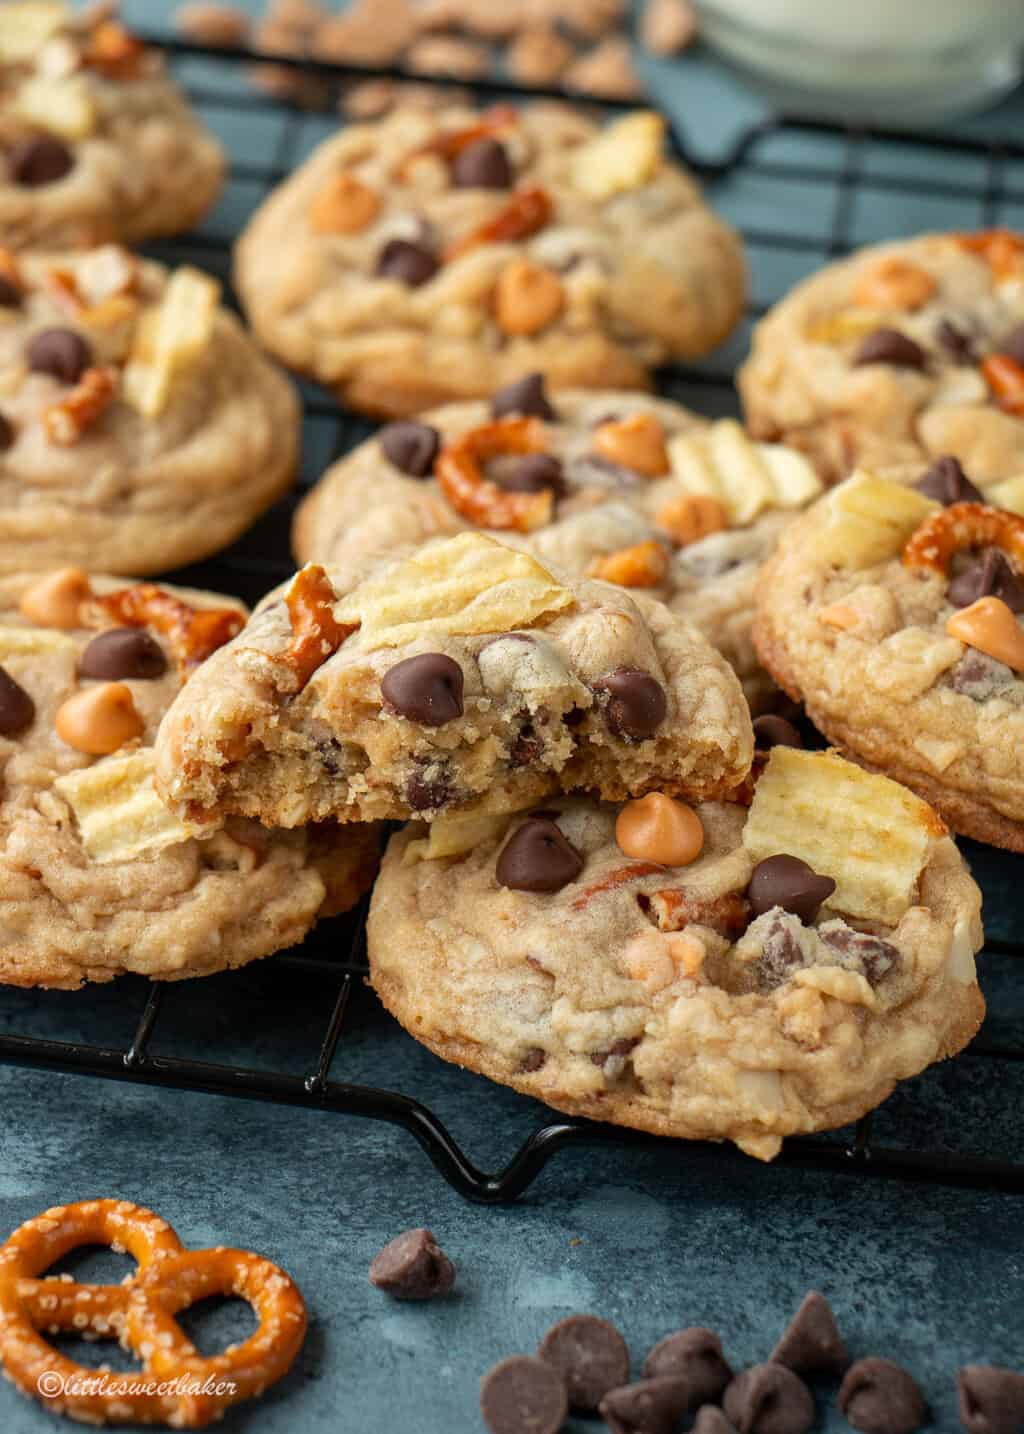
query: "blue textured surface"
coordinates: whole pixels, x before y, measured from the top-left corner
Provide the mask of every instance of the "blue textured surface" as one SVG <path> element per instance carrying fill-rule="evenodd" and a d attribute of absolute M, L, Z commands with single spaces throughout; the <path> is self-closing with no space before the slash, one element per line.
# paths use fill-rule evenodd
<path fill-rule="evenodd" d="M 765 1167 L 718 1152 L 693 1161 L 684 1147 L 574 1151 L 558 1156 L 515 1208 L 473 1208 L 448 1189 L 407 1133 L 374 1122 L 0 1067 L 0 1232 L 57 1202 L 103 1194 L 132 1199 L 161 1211 L 191 1246 L 228 1242 L 261 1250 L 291 1271 L 307 1296 L 313 1324 L 298 1370 L 259 1402 L 230 1414 L 223 1428 L 269 1434 L 407 1430 L 419 1434 L 468 1434 L 479 1429 L 476 1381 L 505 1353 L 531 1350 L 551 1322 L 577 1309 L 599 1312 L 620 1324 L 639 1363 L 650 1344 L 674 1328 L 696 1322 L 717 1328 L 736 1367 L 765 1357 L 807 1287 L 827 1293 L 854 1354 L 881 1353 L 905 1363 L 921 1381 L 943 1431 L 957 1428 L 951 1375 L 959 1363 L 985 1359 L 1024 1366 L 1024 1299 L 1020 1197 Z M 848 212 L 839 175 L 851 152 L 845 138 L 788 131 L 755 143 L 756 171 L 741 170 L 708 185 L 716 206 L 756 238 L 749 246 L 755 306 L 764 307 L 827 258 L 837 216 L 851 243 L 922 228 L 1024 218 L 1024 163 L 1007 164 L 1002 177 L 1012 198 L 996 213 L 982 202 L 989 168 L 972 156 L 940 154 L 912 142 L 854 147 L 863 181 Z M 153 1051 L 302 1074 L 313 1069 L 333 991 L 271 962 L 246 971 L 168 989 Z M 411 1041 L 360 990 L 331 1076 L 411 1092 L 434 1108 L 478 1165 L 499 1167 L 545 1116 L 536 1104 L 441 1063 Z M 906 1084 L 875 1117 L 874 1138 L 885 1144 L 1020 1160 L 1024 1067 L 978 1052 Z M 0 1030 L 126 1047 L 146 997 L 145 983 L 130 980 L 78 994 L 0 992 Z M 700 56 L 650 70 L 695 154 L 712 163 L 725 157 L 765 110 L 728 75 Z M 371 1254 L 400 1229 L 429 1224 L 460 1268 L 456 1296 L 429 1307 L 395 1305 L 367 1285 Z M 982 968 L 990 1009 L 984 1041 L 1020 1047 L 1024 1030 L 1024 972 L 1019 958 L 993 953 Z M 1019 859 L 970 847 L 986 892 L 989 935 L 1005 943 L 1020 939 Z M 265 158 L 289 138 L 284 115 L 253 116 L 210 105 L 206 115 L 236 156 Z M 721 382 L 676 386 L 674 392 L 711 412 L 734 408 L 727 375 L 744 348 L 745 331 L 702 367 Z M 235 178 L 205 231 L 229 239 L 260 200 L 260 185 Z M 243 570 L 258 593 L 267 554 L 279 549 L 280 513 L 264 521 L 242 545 Z M 336 447 L 336 423 L 322 411 L 307 425 L 305 475 L 315 479 Z M 0 1427 L 24 1434 L 54 1428 L 46 1415 L 0 1387 Z M 1020 100 L 950 130 L 1008 140 L 1020 135 Z M 234 1306 L 221 1306 L 191 1323 L 204 1349 L 247 1329 Z M 238 80 L 227 67 L 190 61 L 189 78 L 223 94 Z M 127 17 L 151 29 L 171 7 L 153 0 L 130 0 Z M 325 122 L 310 117 L 290 139 L 295 159 L 323 135 Z M 109 1255 L 79 1267 L 91 1278 L 119 1277 L 125 1263 Z M 821 1428 L 847 1428 L 825 1389 Z M 110 1348 L 75 1345 L 75 1354 L 95 1364 Z M 922 179 L 946 186 L 939 199 L 914 191 Z"/>

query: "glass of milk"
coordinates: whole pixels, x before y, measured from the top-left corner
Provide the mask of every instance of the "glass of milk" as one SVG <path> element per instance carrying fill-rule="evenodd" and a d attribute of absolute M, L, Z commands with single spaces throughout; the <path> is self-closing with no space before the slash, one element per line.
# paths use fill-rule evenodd
<path fill-rule="evenodd" d="M 744 70 L 781 110 L 867 123 L 915 124 L 981 105 L 1007 92 L 1020 79 L 1024 34 L 1024 0 L 696 0 L 705 40 Z"/>

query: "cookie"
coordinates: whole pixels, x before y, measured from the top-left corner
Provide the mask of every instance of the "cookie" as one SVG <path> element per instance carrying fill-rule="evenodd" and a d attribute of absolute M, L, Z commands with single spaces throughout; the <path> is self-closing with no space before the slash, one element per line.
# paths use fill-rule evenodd
<path fill-rule="evenodd" d="M 242 818 L 213 835 L 201 835 L 166 812 L 153 787 L 153 742 L 160 719 L 201 659 L 243 626 L 246 612 L 236 600 L 193 590 L 140 585 L 66 569 L 51 574 L 0 578 L 0 761 L 4 775 L 0 805 L 0 900 L 4 938 L 0 953 L 0 981 L 15 985 L 72 988 L 132 971 L 157 979 L 178 979 L 235 967 L 300 941 L 320 916 L 348 909 L 371 882 L 376 867 L 377 835 L 373 828 L 324 826 L 296 832 L 270 831 Z"/>
<path fill-rule="evenodd" d="M 653 365 L 703 354 L 726 336 L 740 317 L 745 291 L 744 263 L 738 237 L 706 207 L 692 178 L 662 155 L 664 121 L 649 112 L 630 114 L 602 130 L 566 106 L 539 105 L 525 110 L 403 107 L 376 123 L 349 126 L 319 148 L 259 209 L 236 246 L 235 283 L 258 338 L 286 363 L 330 386 L 347 406 L 381 417 L 407 416 L 444 402 L 481 397 L 537 368 L 557 387 L 645 388 Z"/>
<path fill-rule="evenodd" d="M 972 491 L 955 462 L 948 458 L 923 477 L 917 490 L 858 473 L 818 502 L 793 526 L 760 578 L 754 636 L 761 660 L 787 693 L 803 701 L 812 720 L 831 740 L 859 760 L 905 783 L 931 802 L 954 830 L 1012 850 L 1024 850 L 1024 635 L 1017 616 L 1024 608 L 1024 517 L 978 501 L 941 502 Z"/>
<path fill-rule="evenodd" d="M 4 5 L 0 39 L 0 246 L 68 248 L 117 240 L 130 243 L 185 231 L 197 223 L 218 196 L 225 168 L 223 150 L 165 75 L 163 61 L 112 19 L 75 16 L 58 0 L 18 0 Z"/>
<path fill-rule="evenodd" d="M 411 557 L 329 569 L 311 564 L 262 601 L 244 631 L 198 672 L 163 721 L 157 744 L 157 782 L 166 801 L 192 823 L 215 824 L 234 811 L 285 828 L 328 817 L 346 821 L 516 808 L 560 789 L 591 788 L 612 799 L 663 786 L 690 797 L 731 790 L 744 781 L 752 758 L 750 717 L 734 673 L 693 627 L 652 599 L 634 598 L 610 584 L 571 578 L 482 534 L 465 533 L 420 547 Z"/>
<path fill-rule="evenodd" d="M 1024 237 L 999 229 L 970 234 L 934 234 L 865 249 L 803 281 L 755 329 L 751 355 L 737 377 L 749 426 L 755 436 L 803 447 L 829 481 L 847 476 L 855 466 L 917 468 L 943 453 L 957 457 L 982 488 L 1024 471 Z"/>
<path fill-rule="evenodd" d="M 293 481 L 298 449 L 298 405 L 291 384 L 259 353 L 233 315 L 220 307 L 217 281 L 187 266 L 168 272 L 115 245 L 63 255 L 17 254 L 0 249 L 0 572 L 43 570 L 67 563 L 137 575 L 169 570 L 215 552 L 237 538 Z"/>
<path fill-rule="evenodd" d="M 299 561 L 345 562 L 369 551 L 386 551 L 442 533 L 483 527 L 578 575 L 594 574 L 657 597 L 695 623 L 736 669 L 752 707 L 763 708 L 774 689 L 756 658 L 750 635 L 757 572 L 793 513 L 824 489 L 805 456 L 782 446 L 753 444 L 733 420 L 709 423 L 675 403 L 624 391 L 546 393 L 540 375 L 531 375 L 484 403 L 447 406 L 416 421 L 390 424 L 331 468 L 297 511 L 292 540 Z M 526 529 L 520 494 L 527 490 L 551 495 L 541 521 Z"/>
<path fill-rule="evenodd" d="M 960 1049 L 975 1033 L 985 1012 L 972 958 L 981 943 L 980 895 L 943 824 L 926 804 L 899 786 L 830 754 L 778 748 L 771 755 L 750 804 L 704 803 L 694 811 L 660 794 L 619 806 L 563 796 L 538 811 L 481 822 L 444 818 L 429 828 L 412 823 L 390 841 L 374 893 L 368 927 L 371 980 L 383 1003 L 413 1035 L 441 1056 L 570 1112 L 670 1136 L 731 1140 L 752 1155 L 772 1159 L 785 1135 L 842 1126 L 880 1103 L 898 1082 Z M 547 853 L 556 842 L 576 855 L 557 870 Z"/>

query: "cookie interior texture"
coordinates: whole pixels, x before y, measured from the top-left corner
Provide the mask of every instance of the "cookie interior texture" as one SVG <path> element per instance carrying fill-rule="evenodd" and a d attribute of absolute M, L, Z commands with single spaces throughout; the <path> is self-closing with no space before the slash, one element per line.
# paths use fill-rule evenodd
<path fill-rule="evenodd" d="M 26 618 L 18 602 L 38 578 L 0 578 L 0 762 L 2 766 L 0 881 L 3 890 L 0 982 L 70 988 L 130 971 L 161 979 L 179 979 L 238 966 L 301 940 L 319 917 L 351 906 L 371 881 L 376 868 L 378 835 L 372 828 L 320 826 L 293 832 L 271 831 L 240 818 L 212 836 L 192 836 L 163 809 L 152 787 L 152 744 L 161 718 L 181 686 L 182 674 L 174 646 L 158 628 L 123 627 L 89 600 L 83 603 L 81 625 L 57 627 Z M 54 725 L 68 698 L 113 687 L 126 688 L 140 733 L 107 755 L 90 755 L 64 741 Z M 97 654 L 96 638 L 113 630 L 132 635 L 148 633 L 149 676 L 130 676 L 131 650 Z M 178 588 L 161 588 L 162 600 L 181 601 L 202 612 L 245 612 L 235 599 Z M 94 576 L 89 582 L 93 599 L 126 590 L 125 580 Z M 12 717 L 12 683 L 29 701 L 15 697 Z"/>
<path fill-rule="evenodd" d="M 408 1031 L 442 1057 L 528 1093 L 561 1110 L 672 1136 L 732 1140 L 755 1157 L 772 1158 L 786 1135 L 841 1126 L 879 1104 L 900 1080 L 957 1051 L 974 1035 L 985 1012 L 972 957 L 981 942 L 980 895 L 951 839 L 931 820 L 920 837 L 923 862 L 897 920 L 865 920 L 827 903 L 809 925 L 777 905 L 754 918 L 746 895 L 754 860 L 744 845 L 745 806 L 709 802 L 697 808 L 705 833 L 705 850 L 690 866 L 676 869 L 625 857 L 615 841 L 618 807 L 562 797 L 545 811 L 583 860 L 578 876 L 556 892 L 508 889 L 499 882 L 501 853 L 530 816 L 511 816 L 452 844 L 452 854 L 430 860 L 427 829 L 413 823 L 391 840 L 375 890 L 368 929 L 372 982 L 383 1002 Z M 823 847 L 817 870 L 842 873 L 842 811 L 827 855 Z M 856 873 L 843 899 L 857 906 L 866 889 Z"/>
<path fill-rule="evenodd" d="M 478 808 L 509 810 L 559 788 L 592 788 L 613 799 L 658 786 L 692 796 L 728 791 L 744 780 L 753 753 L 749 713 L 733 671 L 692 626 L 651 599 L 633 598 L 612 585 L 568 578 L 486 537 L 467 534 L 420 548 L 412 559 L 329 570 L 332 611 L 354 620 L 353 630 L 318 649 L 309 679 L 297 679 L 289 660 L 295 641 L 288 596 L 318 568 L 304 568 L 292 585 L 267 596 L 242 633 L 205 663 L 170 711 L 158 737 L 158 784 L 165 798 L 192 821 L 212 823 L 235 811 L 288 827 L 312 819 L 370 820 Z M 389 676 L 400 664 L 429 656 L 455 673 L 459 698 L 438 723 L 418 710 L 416 692 L 405 702 L 388 695 Z M 394 627 L 381 630 L 380 615 Z"/>
<path fill-rule="evenodd" d="M 18 254 L 5 269 L 11 294 L 0 293 L 0 549 L 0 571 L 44 570 L 65 562 L 136 575 L 168 570 L 220 550 L 239 536 L 293 482 L 298 450 L 298 403 L 290 384 L 258 351 L 233 315 L 213 305 L 199 334 L 189 331 L 198 318 L 187 291 L 191 280 L 207 297 L 217 294 L 215 282 L 186 268 L 169 272 L 112 245 L 95 250 L 56 255 Z M 162 393 L 134 381 L 163 365 Z M 184 285 L 186 313 L 173 306 Z"/>
<path fill-rule="evenodd" d="M 0 54 L 0 244 L 19 250 L 27 246 L 65 248 L 114 240 L 133 242 L 183 232 L 197 223 L 216 200 L 226 167 L 221 147 L 166 75 L 161 55 L 138 45 L 121 27 L 102 20 L 94 24 L 49 5 L 53 23 L 38 27 L 37 44 L 20 44 L 20 18 L 5 15 Z"/>
<path fill-rule="evenodd" d="M 754 434 L 803 447 L 831 481 L 846 476 L 857 464 L 878 467 L 908 464 L 913 468 L 944 453 L 956 456 L 981 488 L 1019 474 L 1024 466 L 1024 428 L 1019 407 L 1004 403 L 990 382 L 986 360 L 1004 350 L 1008 338 L 1024 320 L 1020 239 L 1001 230 L 974 235 L 934 234 L 865 249 L 801 282 L 756 326 L 750 355 L 737 378 L 747 420 Z"/>
<path fill-rule="evenodd" d="M 602 133 L 587 118 L 565 106 L 538 105 L 521 111 L 452 109 L 439 113 L 405 105 L 377 123 L 348 126 L 319 148 L 262 206 L 238 241 L 234 279 L 260 341 L 285 362 L 331 386 L 349 407 L 386 417 L 409 415 L 443 402 L 485 395 L 536 368 L 555 386 L 645 387 L 650 367 L 672 358 L 695 358 L 722 340 L 740 318 L 747 281 L 740 242 L 731 229 L 707 209 L 692 178 L 661 154 L 663 124 L 654 116 L 634 116 L 625 141 L 593 149 Z M 467 135 L 499 146 L 504 154 L 504 178 L 459 172 Z M 637 122 L 649 137 L 635 145 Z"/>

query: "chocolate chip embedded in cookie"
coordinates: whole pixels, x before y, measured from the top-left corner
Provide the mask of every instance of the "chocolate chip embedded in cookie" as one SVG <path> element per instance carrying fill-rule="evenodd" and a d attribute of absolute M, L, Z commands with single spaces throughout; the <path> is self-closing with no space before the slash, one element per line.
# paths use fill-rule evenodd
<path fill-rule="evenodd" d="M 741 315 L 746 282 L 741 246 L 731 229 L 707 208 L 694 181 L 663 153 L 664 122 L 652 113 L 629 115 L 602 128 L 564 106 L 495 107 L 479 113 L 458 106 L 439 111 L 410 104 L 373 123 L 348 126 L 322 145 L 262 206 L 239 239 L 235 280 L 260 341 L 283 361 L 333 388 L 348 407 L 383 417 L 411 417 L 433 404 L 493 394 L 540 370 L 553 386 L 647 387 L 651 368 L 671 358 L 696 358 L 724 338 Z"/>
<path fill-rule="evenodd" d="M 750 804 L 704 802 L 693 811 L 702 833 L 700 853 L 684 864 L 667 865 L 664 852 L 619 842 L 623 806 L 566 795 L 519 814 L 439 815 L 428 827 L 416 822 L 391 840 L 377 883 L 367 926 L 371 979 L 384 1005 L 435 1053 L 574 1114 L 686 1138 L 729 1139 L 760 1159 L 777 1155 L 785 1135 L 843 1126 L 884 1100 L 898 1080 L 960 1049 L 976 1032 L 984 1012 L 972 958 L 981 941 L 980 896 L 954 844 L 928 806 L 902 787 L 831 755 L 778 747 L 770 754 Z M 692 1329 L 671 1334 L 650 1352 L 643 1373 L 650 1380 L 673 1379 L 677 1412 L 717 1398 L 733 1374 L 712 1331 Z M 760 911 L 749 900 L 751 875 L 780 846 L 828 881 L 831 889 L 796 913 L 779 903 Z M 839 1360 L 825 1312 L 806 1303 L 775 1353 L 808 1368 Z M 525 879 L 508 880 L 508 867 L 521 859 Z"/>
<path fill-rule="evenodd" d="M 592 789 L 617 798 L 658 787 L 691 798 L 732 790 L 743 781 L 753 753 L 749 715 L 734 674 L 694 628 L 659 605 L 584 579 L 572 579 L 491 538 L 469 532 L 422 546 L 411 557 L 335 567 L 306 566 L 289 585 L 265 599 L 244 631 L 194 677 L 164 724 L 159 739 L 160 788 L 178 812 L 207 827 L 235 812 L 287 827 L 332 818 L 345 821 L 515 809 L 559 789 Z M 505 860 L 501 870 L 512 886 L 565 877 L 573 858 L 553 825 L 538 821 Z"/>

